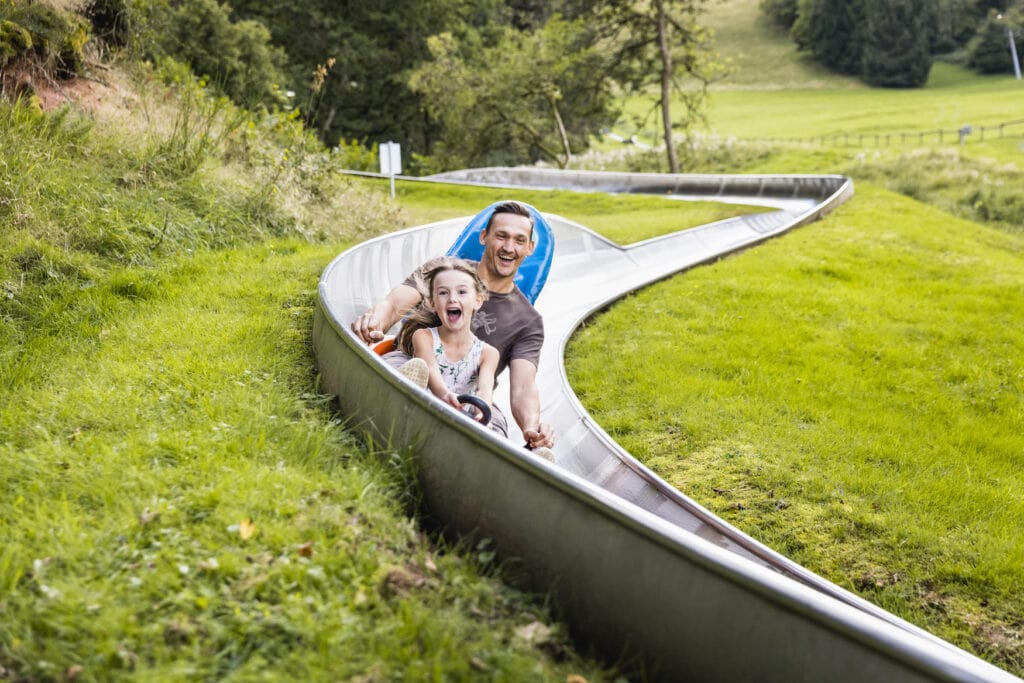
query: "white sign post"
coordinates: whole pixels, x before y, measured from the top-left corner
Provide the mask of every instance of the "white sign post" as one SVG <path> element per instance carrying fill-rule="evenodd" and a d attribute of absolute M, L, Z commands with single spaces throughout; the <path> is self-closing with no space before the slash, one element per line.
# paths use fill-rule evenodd
<path fill-rule="evenodd" d="M 399 143 L 391 142 L 379 143 L 379 154 L 381 173 L 390 176 L 390 194 L 391 198 L 395 198 L 395 175 L 401 174 L 402 170 L 401 165 L 401 149 Z"/>

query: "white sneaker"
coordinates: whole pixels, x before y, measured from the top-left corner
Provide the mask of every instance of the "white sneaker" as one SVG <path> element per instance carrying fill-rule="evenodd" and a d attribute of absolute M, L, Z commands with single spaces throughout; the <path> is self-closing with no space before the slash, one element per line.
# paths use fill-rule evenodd
<path fill-rule="evenodd" d="M 398 368 L 398 372 L 412 383 L 424 389 L 427 387 L 429 374 L 426 362 L 420 358 L 413 358 L 408 361 Z"/>
<path fill-rule="evenodd" d="M 556 462 L 555 455 L 552 449 L 545 447 L 537 447 L 532 449 L 532 453 L 537 456 L 550 462 Z"/>

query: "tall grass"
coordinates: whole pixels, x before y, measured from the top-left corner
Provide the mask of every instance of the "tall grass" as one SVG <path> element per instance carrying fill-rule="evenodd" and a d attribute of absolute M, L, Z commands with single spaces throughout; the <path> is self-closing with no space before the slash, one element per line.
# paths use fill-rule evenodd
<path fill-rule="evenodd" d="M 115 125 L 65 112 L 43 116 L 18 106 L 0 105 L 0 460 L 0 678 L 19 680 L 199 679 L 416 680 L 612 678 L 613 674 L 573 652 L 565 630 L 538 600 L 504 586 L 490 549 L 451 547 L 422 533 L 410 513 L 412 454 L 365 441 L 342 423 L 318 388 L 308 341 L 317 279 L 328 259 L 356 238 L 397 227 L 397 208 L 383 194 L 349 182 L 336 173 L 337 158 L 317 150 L 284 117 L 256 120 L 198 144 L 181 131 L 220 126 L 225 111 L 199 91 L 179 94 L 153 87 L 151 106 L 133 108 Z M 173 105 L 181 97 L 197 97 L 192 108 Z"/>
<path fill-rule="evenodd" d="M 566 633 L 539 607 L 493 580 L 474 552 L 448 552 L 420 532 L 401 507 L 405 468 L 391 468 L 403 454 L 367 451 L 333 415 L 326 397 L 317 396 L 308 339 L 317 273 L 340 245 L 318 246 L 293 241 L 198 254 L 144 271 L 125 271 L 88 295 L 103 318 L 93 339 L 67 329 L 67 343 L 38 359 L 46 369 L 11 386 L 0 403 L 0 454 L 5 464 L 0 484 L 0 605 L 0 667 L 20 679 L 143 677 L 205 679 L 264 677 L 333 680 L 359 676 L 457 679 L 479 675 L 561 678 L 578 671 L 599 680 L 602 672 L 566 651 Z M 533 640 L 516 632 L 529 625 L 544 635 Z"/>
<path fill-rule="evenodd" d="M 1021 236 L 981 227 L 862 183 L 855 198 L 829 218 L 753 250 L 645 290 L 592 321 L 573 340 L 568 351 L 570 381 L 597 421 L 621 444 L 675 486 L 747 532 L 814 571 L 1017 674 L 1024 673 L 1024 645 L 1018 637 L 1024 599 L 1022 575 L 1024 506 L 1018 493 L 1024 410 L 1024 349 L 1017 329 L 1024 313 L 1024 246 Z"/>

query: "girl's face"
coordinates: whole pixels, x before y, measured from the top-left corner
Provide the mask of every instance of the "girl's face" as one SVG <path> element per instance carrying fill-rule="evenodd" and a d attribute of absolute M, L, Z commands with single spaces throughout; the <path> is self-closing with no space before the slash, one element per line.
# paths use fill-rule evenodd
<path fill-rule="evenodd" d="M 474 313 L 483 302 L 483 295 L 477 292 L 473 277 L 467 273 L 456 270 L 446 270 L 436 275 L 433 283 L 432 304 L 443 326 L 450 330 L 459 330 L 469 327 Z"/>

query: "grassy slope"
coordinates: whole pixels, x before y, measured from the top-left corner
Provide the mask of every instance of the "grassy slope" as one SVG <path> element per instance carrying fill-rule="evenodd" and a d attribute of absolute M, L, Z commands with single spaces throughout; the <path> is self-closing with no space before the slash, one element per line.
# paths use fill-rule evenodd
<path fill-rule="evenodd" d="M 1017 492 L 1024 439 L 1018 427 L 1024 412 L 1024 348 L 1015 330 L 1024 313 L 1024 239 L 948 217 L 886 192 L 863 186 L 855 200 L 827 219 L 764 246 L 643 291 L 587 326 L 571 344 L 569 374 L 585 405 L 612 436 L 671 483 L 739 527 L 806 566 L 925 627 L 1020 673 L 1024 668 L 1020 642 L 1010 636 L 1022 620 L 1024 542 L 1016 532 L 1024 523 L 1024 506 Z"/>
<path fill-rule="evenodd" d="M 348 186 L 322 157 L 304 151 L 296 139 L 279 148 L 267 138 L 289 139 L 287 127 L 271 130 L 272 120 L 242 128 L 249 162 L 240 164 L 240 140 L 229 135 L 223 148 L 172 133 L 221 120 L 202 97 L 186 96 L 191 112 L 153 110 L 176 99 L 150 82 L 114 128 L 93 129 L 86 119 L 45 117 L 0 104 L 0 292 L 0 678 L 19 680 L 203 679 L 411 680 L 472 678 L 564 680 L 573 673 L 604 681 L 613 675 L 571 650 L 565 630 L 538 602 L 501 584 L 488 547 L 450 549 L 423 535 L 408 514 L 413 490 L 406 454 L 364 445 L 357 434 L 346 431 L 318 390 L 308 340 L 316 283 L 322 267 L 345 245 L 377 230 L 398 228 L 394 211 L 379 194 Z M 225 148 L 236 162 L 222 162 Z"/>
<path fill-rule="evenodd" d="M 1019 187 L 1020 137 L 941 149 L 911 149 L 743 146 L 709 149 L 703 162 L 710 170 L 849 173 L 857 179 L 857 196 L 833 216 L 767 245 L 652 287 L 603 314 L 576 337 L 569 350 L 572 383 L 600 423 L 655 471 L 737 526 L 833 580 L 1016 673 L 1024 673 L 1024 647 L 1019 639 L 1024 591 L 1019 569 L 1024 553 L 1018 530 L 1024 523 L 1024 506 L 1019 495 L 1022 403 L 1021 341 L 1015 331 L 1024 312 L 1024 244 L 1017 219 L 1003 220 L 1000 232 L 879 189 L 864 177 L 964 214 L 964 208 L 997 198 L 1011 218 L 1012 186 Z M 1008 78 L 980 78 L 948 65 L 936 65 L 928 88 L 920 91 L 877 91 L 807 71 L 756 18 L 756 0 L 712 4 L 711 23 L 742 71 L 713 91 L 709 127 L 722 135 L 752 138 L 819 135 L 840 130 L 921 130 L 1019 119 L 1020 84 Z"/>
<path fill-rule="evenodd" d="M 714 42 L 721 62 L 728 70 L 728 75 L 714 85 L 716 91 L 744 90 L 865 89 L 858 79 L 836 76 L 799 53 L 793 41 L 784 33 L 762 17 L 759 8 L 759 0 L 718 0 L 707 4 L 706 26 L 712 30 Z"/>
<path fill-rule="evenodd" d="M 401 511 L 402 492 L 409 485 L 389 460 L 367 452 L 332 419 L 328 405 L 315 395 L 307 339 L 318 271 L 340 246 L 288 241 L 202 254 L 131 276 L 145 283 L 146 297 L 123 297 L 103 286 L 91 297 L 105 318 L 95 334 L 69 336 L 0 408 L 4 444 L 2 590 L 3 626 L 0 630 L 0 665 L 23 676 L 46 678 L 80 666 L 89 677 L 104 678 L 135 672 L 160 679 L 283 677 L 306 680 L 335 680 L 368 674 L 373 680 L 469 677 L 474 669 L 562 677 L 581 668 L 558 664 L 513 630 L 547 617 L 522 598 L 481 576 L 471 556 L 440 552 Z"/>
<path fill-rule="evenodd" d="M 911 90 L 861 89 L 813 89 L 750 91 L 714 91 L 710 100 L 709 114 L 712 131 L 720 135 L 754 139 L 765 138 L 803 139 L 823 135 L 875 133 L 916 133 L 946 130 L 945 141 L 955 143 L 958 136 L 948 134 L 965 125 L 992 126 L 1024 119 L 1020 106 L 1024 93 L 1024 86 L 1010 76 L 977 76 L 957 66 L 939 63 L 934 66 L 927 88 Z M 1019 137 L 1024 129 L 1019 123 L 1013 130 Z"/>

